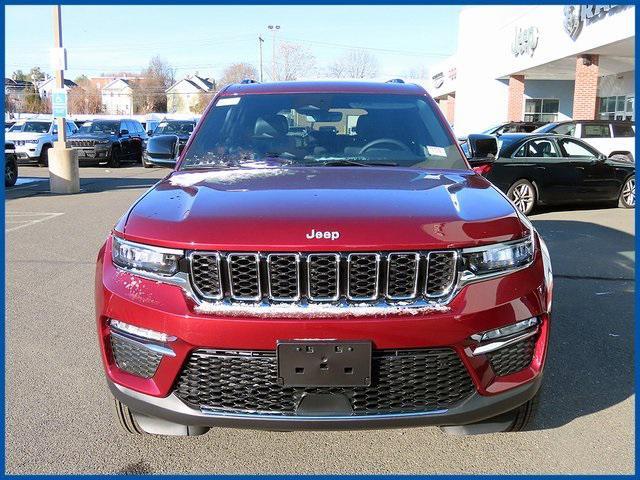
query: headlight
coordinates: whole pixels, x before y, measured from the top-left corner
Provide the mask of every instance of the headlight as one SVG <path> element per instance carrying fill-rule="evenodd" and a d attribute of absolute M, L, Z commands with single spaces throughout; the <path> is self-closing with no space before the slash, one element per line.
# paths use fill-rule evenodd
<path fill-rule="evenodd" d="M 520 268 L 532 262 L 534 255 L 534 243 L 533 236 L 529 235 L 526 239 L 513 242 L 467 249 L 463 250 L 463 257 L 467 270 L 473 274 L 479 276 L 487 274 L 500 273 L 506 272 Z"/>
<path fill-rule="evenodd" d="M 184 253 L 183 251 L 150 246 L 126 241 L 116 236 L 112 236 L 112 259 L 115 264 L 126 269 L 141 270 L 156 273 L 163 275 L 174 275 L 178 270 L 178 262 Z"/>

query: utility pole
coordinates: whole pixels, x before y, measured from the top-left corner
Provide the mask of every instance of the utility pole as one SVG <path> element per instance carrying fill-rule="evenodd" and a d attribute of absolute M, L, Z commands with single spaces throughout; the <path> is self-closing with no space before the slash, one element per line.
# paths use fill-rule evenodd
<path fill-rule="evenodd" d="M 48 151 L 48 164 L 50 179 L 50 189 L 51 193 L 68 194 L 80 192 L 78 159 L 76 150 L 68 148 L 66 141 L 66 114 L 57 113 L 57 130 L 58 140 L 54 143 L 54 147 Z M 53 21 L 54 49 L 52 58 L 58 58 L 54 62 L 56 89 L 60 92 L 64 92 L 64 71 L 66 67 L 66 55 L 63 49 L 62 38 L 61 5 L 54 5 L 53 10 Z M 62 101 L 61 104 L 66 112 L 66 105 Z M 52 97 L 52 109 L 54 102 Z"/>
<path fill-rule="evenodd" d="M 259 34 L 258 38 L 259 42 L 259 48 L 260 68 L 260 82 L 263 82 L 263 47 L 264 39 Z"/>
<path fill-rule="evenodd" d="M 276 54 L 276 32 L 281 28 L 280 25 L 268 25 L 268 29 L 271 30 L 272 34 L 272 81 L 276 81 L 276 60 L 275 62 Z"/>

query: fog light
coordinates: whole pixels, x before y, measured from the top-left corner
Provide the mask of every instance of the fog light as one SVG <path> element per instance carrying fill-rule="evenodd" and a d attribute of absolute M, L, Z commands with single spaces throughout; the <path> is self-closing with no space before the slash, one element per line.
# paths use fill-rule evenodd
<path fill-rule="evenodd" d="M 471 339 L 481 343 L 482 344 L 473 350 L 473 355 L 487 354 L 522 341 L 537 334 L 540 321 L 536 316 L 535 317 L 507 326 L 477 334 L 471 336 Z"/>
<path fill-rule="evenodd" d="M 151 340 L 162 342 L 174 341 L 177 337 L 170 336 L 165 333 L 143 328 L 128 324 L 118 320 L 112 319 L 108 323 L 113 329 L 139 337 Z"/>

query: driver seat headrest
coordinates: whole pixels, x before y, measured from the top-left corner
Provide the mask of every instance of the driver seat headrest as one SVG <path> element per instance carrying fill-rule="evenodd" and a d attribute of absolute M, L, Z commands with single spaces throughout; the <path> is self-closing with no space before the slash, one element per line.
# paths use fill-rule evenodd
<path fill-rule="evenodd" d="M 289 127 L 287 118 L 283 115 L 277 114 L 265 115 L 257 118 L 254 129 L 254 136 L 258 137 L 273 138 L 279 138 L 285 136 L 288 132 Z"/>

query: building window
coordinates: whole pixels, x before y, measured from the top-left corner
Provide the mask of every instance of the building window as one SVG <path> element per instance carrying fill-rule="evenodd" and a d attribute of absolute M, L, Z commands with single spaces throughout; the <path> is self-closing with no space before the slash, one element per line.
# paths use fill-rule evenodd
<path fill-rule="evenodd" d="M 612 96 L 610 97 L 601 97 L 599 107 L 599 118 L 605 120 L 635 120 L 634 109 L 634 96 Z"/>
<path fill-rule="evenodd" d="M 559 99 L 525 99 L 525 110 L 524 121 L 537 122 L 545 122 L 545 123 L 557 121 L 559 109 Z"/>

